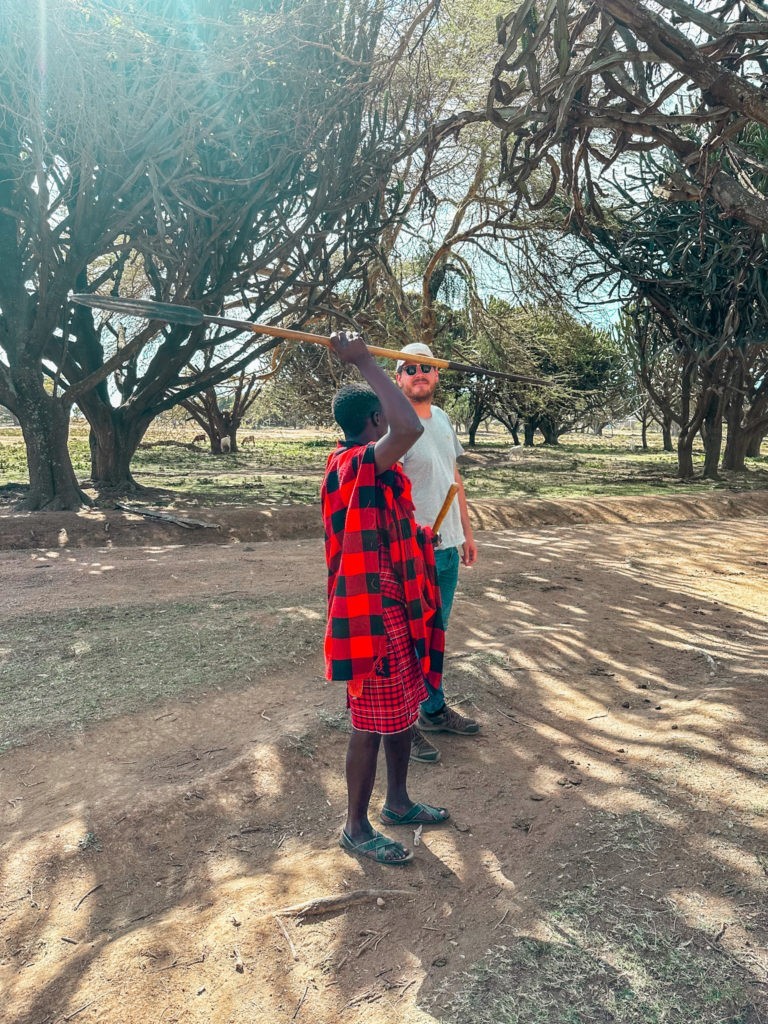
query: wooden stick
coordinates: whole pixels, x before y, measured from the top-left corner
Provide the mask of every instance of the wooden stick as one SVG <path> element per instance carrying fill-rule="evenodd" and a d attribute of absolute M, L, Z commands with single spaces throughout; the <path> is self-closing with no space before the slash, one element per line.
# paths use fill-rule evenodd
<path fill-rule="evenodd" d="M 156 302 L 152 300 L 132 299 L 87 293 L 78 293 L 71 296 L 72 301 L 81 305 L 105 309 L 126 315 L 194 327 L 209 323 L 249 332 L 290 340 L 309 342 L 331 348 L 330 338 L 324 336 L 282 327 L 223 317 L 205 315 L 195 307 L 172 303 Z M 502 371 L 488 369 L 472 364 L 465 364 L 450 360 L 393 350 L 376 346 L 368 346 L 370 352 L 377 357 L 410 363 L 421 363 L 439 368 L 520 382 L 549 386 L 552 382 L 538 378 Z"/>
<path fill-rule="evenodd" d="M 312 916 L 345 909 L 350 906 L 393 896 L 407 896 L 412 897 L 416 894 L 409 890 L 358 890 L 339 895 L 316 898 L 303 903 L 282 908 L 271 912 L 273 917 L 286 916 L 296 917 L 305 916 Z"/>
<path fill-rule="evenodd" d="M 433 533 L 438 533 L 441 526 L 459 489 L 458 483 L 453 483 L 450 487 L 442 506 L 434 522 L 432 529 Z"/>

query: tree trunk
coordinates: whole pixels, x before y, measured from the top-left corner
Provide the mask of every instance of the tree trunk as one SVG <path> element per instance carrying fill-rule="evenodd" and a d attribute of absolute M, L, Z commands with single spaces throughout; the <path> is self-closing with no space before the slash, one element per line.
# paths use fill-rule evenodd
<path fill-rule="evenodd" d="M 727 471 L 742 471 L 746 469 L 745 460 L 749 452 L 749 448 L 755 437 L 760 441 L 759 434 L 753 434 L 738 429 L 731 432 L 730 426 L 721 468 Z"/>
<path fill-rule="evenodd" d="M 743 430 L 744 396 L 743 389 L 735 389 L 729 400 L 725 414 L 727 426 L 727 438 L 723 458 L 722 469 L 740 471 L 745 469 L 745 460 L 749 441 L 753 432 Z"/>
<path fill-rule="evenodd" d="M 555 446 L 559 445 L 559 436 L 555 426 L 547 417 L 543 417 L 539 424 L 539 428 L 544 436 L 544 444 L 548 446 Z"/>
<path fill-rule="evenodd" d="M 648 441 L 647 437 L 648 433 L 648 414 L 644 412 L 641 418 L 641 445 L 644 452 L 648 451 Z"/>
<path fill-rule="evenodd" d="M 121 493 L 138 491 L 142 488 L 131 475 L 131 461 L 153 417 L 127 416 L 125 408 L 109 410 L 102 405 L 95 409 L 89 408 L 87 413 L 91 431 L 89 439 L 91 454 L 91 474 L 93 485 L 98 489 Z"/>
<path fill-rule="evenodd" d="M 765 435 L 761 432 L 757 432 L 750 437 L 747 447 L 747 457 L 756 458 L 760 456 L 762 442 Z"/>
<path fill-rule="evenodd" d="M 484 413 L 484 409 L 482 405 L 478 405 L 474 410 L 468 429 L 468 443 L 469 447 L 475 447 L 476 443 L 476 434 L 482 420 Z"/>
<path fill-rule="evenodd" d="M 78 485 L 68 448 L 69 418 L 70 407 L 63 405 L 44 390 L 41 376 L 36 372 L 22 372 L 13 376 L 13 387 L 16 400 L 16 411 L 25 441 L 30 484 L 29 494 L 19 505 L 29 510 L 76 510 L 91 502 Z"/>
<path fill-rule="evenodd" d="M 718 470 L 722 445 L 723 429 L 722 416 L 717 408 L 707 413 L 703 426 L 705 454 L 703 473 L 703 479 L 719 480 L 720 476 Z M 717 399 L 713 399 L 713 404 L 719 406 Z"/>
<path fill-rule="evenodd" d="M 681 374 L 680 415 L 680 429 L 677 448 L 678 476 L 680 480 L 689 480 L 694 477 L 692 446 L 699 424 L 692 424 L 690 413 L 692 398 L 692 380 L 695 364 L 689 353 Z"/>
<path fill-rule="evenodd" d="M 537 423 L 534 421 L 526 420 L 523 427 L 524 431 L 524 446 L 529 447 L 534 447 L 534 438 L 537 427 Z"/>
<path fill-rule="evenodd" d="M 681 430 L 678 440 L 677 454 L 678 466 L 678 478 L 682 480 L 691 480 L 694 475 L 693 458 L 692 449 L 695 432 Z"/>

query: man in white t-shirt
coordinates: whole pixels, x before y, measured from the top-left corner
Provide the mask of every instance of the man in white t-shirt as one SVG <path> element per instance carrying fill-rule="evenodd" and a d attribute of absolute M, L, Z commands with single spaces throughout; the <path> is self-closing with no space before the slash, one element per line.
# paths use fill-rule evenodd
<path fill-rule="evenodd" d="M 423 434 L 401 460 L 405 471 L 411 482 L 417 524 L 431 526 L 441 508 L 450 486 L 456 482 L 459 490 L 440 529 L 441 542 L 436 551 L 437 572 L 443 608 L 444 625 L 447 629 L 458 579 L 459 561 L 470 567 L 477 559 L 477 549 L 470 524 L 463 485 L 457 466 L 457 458 L 464 453 L 447 415 L 431 403 L 440 377 L 438 369 L 425 364 L 401 361 L 397 363 L 396 382 L 417 412 L 424 427 Z M 462 735 L 475 735 L 479 730 L 479 724 L 447 706 L 442 686 L 436 690 L 428 686 L 429 698 L 421 704 L 419 718 L 412 737 L 411 760 L 434 764 L 440 760 L 440 752 L 423 733 L 447 732 Z M 415 356 L 433 356 L 430 348 L 424 343 L 412 343 L 401 350 Z"/>

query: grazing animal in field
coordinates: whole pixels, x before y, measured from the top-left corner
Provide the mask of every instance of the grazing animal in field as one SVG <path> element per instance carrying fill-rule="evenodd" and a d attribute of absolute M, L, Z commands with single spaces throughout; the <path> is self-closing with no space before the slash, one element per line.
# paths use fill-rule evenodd
<path fill-rule="evenodd" d="M 255 439 L 254 435 L 249 435 L 244 437 L 240 443 L 241 448 L 246 445 L 255 445 Z"/>
<path fill-rule="evenodd" d="M 207 440 L 207 436 L 204 432 L 195 436 L 192 443 L 198 443 L 203 442 Z"/>
<path fill-rule="evenodd" d="M 221 439 L 220 447 L 223 454 L 228 454 L 231 450 L 231 441 L 230 437 L 226 436 Z"/>

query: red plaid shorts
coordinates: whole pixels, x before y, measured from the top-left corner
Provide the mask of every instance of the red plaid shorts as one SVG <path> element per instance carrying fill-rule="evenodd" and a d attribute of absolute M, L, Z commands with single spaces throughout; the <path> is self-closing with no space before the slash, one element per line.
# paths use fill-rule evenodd
<path fill-rule="evenodd" d="M 421 667 L 415 652 L 403 602 L 402 585 L 392 572 L 388 557 L 381 558 L 381 589 L 384 600 L 383 614 L 386 637 L 386 653 L 379 670 L 384 674 L 377 674 L 363 681 L 363 691 L 359 698 L 347 697 L 354 729 L 382 734 L 401 732 L 411 727 L 418 717 L 419 705 L 428 696 Z"/>

